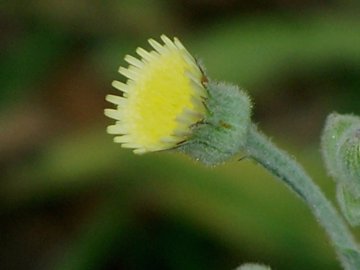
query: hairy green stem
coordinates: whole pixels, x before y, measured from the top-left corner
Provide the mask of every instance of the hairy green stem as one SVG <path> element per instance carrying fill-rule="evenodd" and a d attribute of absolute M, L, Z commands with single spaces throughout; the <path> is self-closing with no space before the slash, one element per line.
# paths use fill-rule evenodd
<path fill-rule="evenodd" d="M 246 150 L 248 155 L 263 166 L 280 179 L 307 203 L 316 218 L 326 231 L 336 251 L 345 270 L 360 270 L 360 258 L 358 246 L 343 220 L 331 203 L 299 164 L 285 152 L 281 150 L 267 139 L 262 133 L 258 131 L 254 124 L 250 127 Z"/>

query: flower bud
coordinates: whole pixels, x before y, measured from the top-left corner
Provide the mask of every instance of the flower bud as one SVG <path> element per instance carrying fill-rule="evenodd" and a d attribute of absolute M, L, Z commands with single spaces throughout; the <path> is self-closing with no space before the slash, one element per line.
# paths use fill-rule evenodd
<path fill-rule="evenodd" d="M 322 151 L 324 160 L 329 173 L 337 183 L 337 198 L 343 213 L 346 218 L 351 225 L 355 226 L 360 224 L 360 117 L 349 115 L 341 115 L 333 113 L 327 119 L 322 139 Z"/>

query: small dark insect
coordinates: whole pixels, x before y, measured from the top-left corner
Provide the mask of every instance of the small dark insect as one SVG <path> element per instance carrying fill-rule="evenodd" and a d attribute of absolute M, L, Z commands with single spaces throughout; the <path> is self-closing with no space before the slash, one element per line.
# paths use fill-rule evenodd
<path fill-rule="evenodd" d="M 219 123 L 221 127 L 228 129 L 232 128 L 233 127 L 229 124 L 221 120 Z"/>
<path fill-rule="evenodd" d="M 208 80 L 208 79 L 203 73 L 201 80 L 201 84 L 205 86 L 206 84 L 207 86 Z"/>
<path fill-rule="evenodd" d="M 243 156 L 238 159 L 239 162 L 244 160 L 248 158 L 248 156 Z"/>

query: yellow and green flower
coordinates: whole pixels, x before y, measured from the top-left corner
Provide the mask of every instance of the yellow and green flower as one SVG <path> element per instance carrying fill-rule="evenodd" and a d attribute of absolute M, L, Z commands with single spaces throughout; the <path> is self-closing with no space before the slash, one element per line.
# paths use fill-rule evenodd
<path fill-rule="evenodd" d="M 177 38 L 171 39 L 162 34 L 163 45 L 152 39 L 148 41 L 153 48 L 150 52 L 138 47 L 136 51 L 140 59 L 128 55 L 124 58 L 129 64 L 128 68 L 120 67 L 119 72 L 126 77 L 126 82 L 115 81 L 111 84 L 117 89 L 121 91 L 121 95 L 109 95 L 105 98 L 115 105 L 116 109 L 106 109 L 105 114 L 117 122 L 107 128 L 108 133 L 116 135 L 114 141 L 126 148 L 131 148 L 138 154 L 155 151 L 174 149 L 183 152 L 204 163 L 210 165 L 221 163 L 240 151 L 245 143 L 248 129 L 250 124 L 251 106 L 248 96 L 236 86 L 211 81 L 205 74 L 194 58 L 185 48 Z"/>

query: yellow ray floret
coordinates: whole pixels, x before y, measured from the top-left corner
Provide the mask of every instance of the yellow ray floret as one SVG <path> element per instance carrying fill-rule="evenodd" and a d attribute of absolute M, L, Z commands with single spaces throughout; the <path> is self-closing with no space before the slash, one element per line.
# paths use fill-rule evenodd
<path fill-rule="evenodd" d="M 176 37 L 173 41 L 162 34 L 163 45 L 152 39 L 148 42 L 155 49 L 149 52 L 141 48 L 135 50 L 141 59 L 128 55 L 124 58 L 129 64 L 128 68 L 119 67 L 119 72 L 127 78 L 126 84 L 115 80 L 112 84 L 115 88 L 123 92 L 123 96 L 107 95 L 106 100 L 117 105 L 117 109 L 105 109 L 105 115 L 116 120 L 116 124 L 108 127 L 108 133 L 119 135 L 114 138 L 115 142 L 121 143 L 123 147 L 134 148 L 135 153 L 142 153 L 170 149 L 191 136 L 191 129 L 192 125 L 202 120 L 205 113 L 203 101 L 207 96 L 207 92 L 202 83 L 204 75 L 194 59 Z"/>

